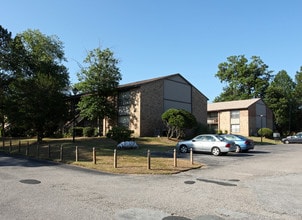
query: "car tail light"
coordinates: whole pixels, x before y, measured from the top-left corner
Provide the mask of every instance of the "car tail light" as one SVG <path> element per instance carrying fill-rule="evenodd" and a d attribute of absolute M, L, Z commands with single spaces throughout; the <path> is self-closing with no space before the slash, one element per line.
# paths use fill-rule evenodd
<path fill-rule="evenodd" d="M 229 143 L 228 144 L 227 143 L 225 147 L 227 148 L 230 148 L 231 146 L 231 144 Z"/>
<path fill-rule="evenodd" d="M 249 140 L 246 140 L 245 143 L 247 145 L 252 145 L 253 142 Z"/>

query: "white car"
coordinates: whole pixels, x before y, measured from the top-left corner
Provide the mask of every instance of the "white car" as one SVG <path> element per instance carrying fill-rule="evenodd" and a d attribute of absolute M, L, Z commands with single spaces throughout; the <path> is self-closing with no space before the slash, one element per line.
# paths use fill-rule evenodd
<path fill-rule="evenodd" d="M 219 135 L 211 134 L 201 134 L 203 135 L 199 135 L 194 138 L 190 140 L 183 141 L 179 141 L 176 146 L 177 150 L 181 153 L 185 153 L 192 149 L 193 151 L 208 152 L 212 153 L 214 156 L 218 156 L 222 154 L 227 154 L 228 152 L 232 152 L 236 151 L 236 149 L 235 142 L 226 140 L 226 139 Z"/>

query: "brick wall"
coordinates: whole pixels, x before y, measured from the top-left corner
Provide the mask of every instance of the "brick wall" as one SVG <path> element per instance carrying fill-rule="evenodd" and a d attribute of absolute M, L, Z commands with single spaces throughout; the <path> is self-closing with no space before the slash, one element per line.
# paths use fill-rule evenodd
<path fill-rule="evenodd" d="M 141 99 L 141 107 L 140 112 L 141 110 L 140 119 L 140 136 L 155 136 L 158 131 L 163 129 L 163 124 L 161 118 L 163 111 L 163 80 L 159 80 L 151 83 L 145 84 L 140 87 Z"/>

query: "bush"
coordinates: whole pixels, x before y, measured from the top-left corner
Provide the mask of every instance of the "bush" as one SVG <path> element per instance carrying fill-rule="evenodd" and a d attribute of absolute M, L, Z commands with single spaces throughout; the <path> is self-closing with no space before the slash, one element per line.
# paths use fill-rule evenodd
<path fill-rule="evenodd" d="M 106 136 L 108 137 L 106 138 L 110 138 L 118 142 L 119 143 L 124 141 L 128 141 L 131 140 L 131 134 L 134 132 L 125 127 L 121 127 L 117 126 L 118 127 L 114 127 L 110 130 L 109 131 Z"/>
<path fill-rule="evenodd" d="M 267 128 L 262 128 L 258 130 L 258 135 L 268 138 L 272 138 L 273 131 L 271 129 Z"/>
<path fill-rule="evenodd" d="M 84 136 L 83 135 L 83 127 L 73 127 L 75 128 L 71 127 L 69 130 L 69 135 L 72 136 L 73 136 L 73 130 L 74 128 L 75 136 L 80 137 Z"/>
<path fill-rule="evenodd" d="M 95 134 L 95 129 L 92 127 L 84 127 L 83 130 L 83 135 L 86 137 L 93 137 Z"/>

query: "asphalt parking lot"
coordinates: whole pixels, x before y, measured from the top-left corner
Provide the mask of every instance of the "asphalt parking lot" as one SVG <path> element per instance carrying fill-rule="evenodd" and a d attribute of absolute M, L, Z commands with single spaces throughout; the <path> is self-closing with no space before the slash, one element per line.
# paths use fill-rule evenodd
<path fill-rule="evenodd" d="M 0 191 L 1 195 L 0 212 L 1 219 L 112 219 L 116 220 L 135 219 L 148 219 L 152 220 L 163 219 L 190 219 L 194 220 L 209 219 L 301 219 L 302 211 L 302 145 L 285 145 L 270 145 L 256 146 L 252 152 L 239 154 L 231 153 L 225 156 L 216 157 L 209 154 L 194 154 L 194 161 L 206 164 L 203 168 L 174 175 L 115 175 L 92 171 L 71 166 L 8 157 L 0 154 Z"/>

